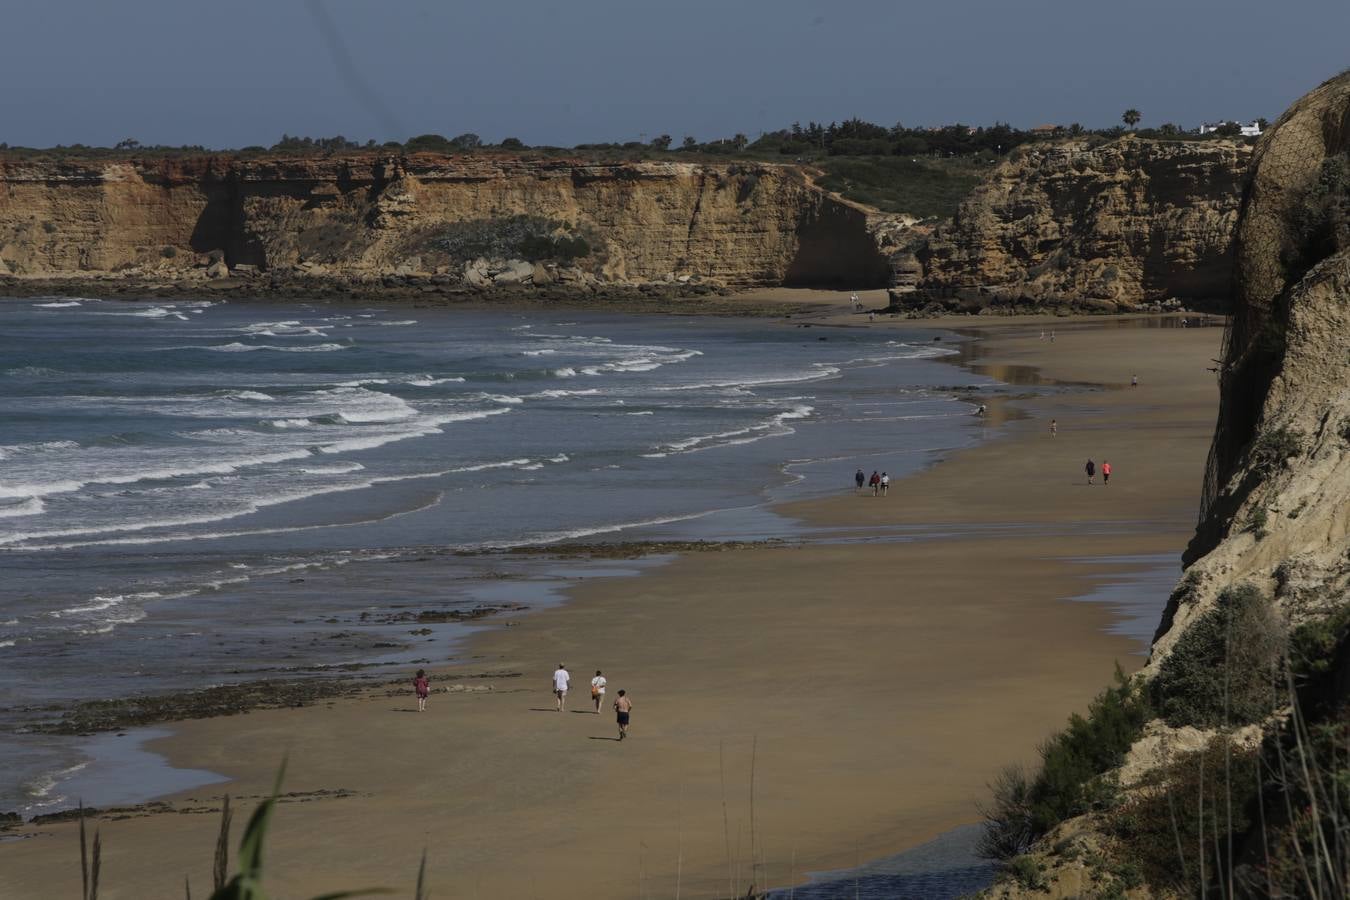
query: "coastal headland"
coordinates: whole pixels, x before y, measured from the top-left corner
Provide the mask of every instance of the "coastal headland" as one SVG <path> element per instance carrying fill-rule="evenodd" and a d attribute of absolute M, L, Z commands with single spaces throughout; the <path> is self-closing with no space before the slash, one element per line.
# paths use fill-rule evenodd
<path fill-rule="evenodd" d="M 892 853 L 974 820 L 987 782 L 1005 763 L 1034 759 L 1036 745 L 1107 683 L 1117 662 L 1128 672 L 1143 664 L 1141 640 L 1114 630 L 1121 617 L 1106 605 L 1072 601 L 1122 574 L 1178 556 L 1192 532 L 1217 398 L 1211 360 L 1218 352 L 1220 329 L 1176 327 L 1176 319 L 1058 320 L 980 325 L 959 361 L 1007 383 L 1038 387 L 1024 398 L 988 402 L 987 439 L 893 485 L 887 498 L 856 495 L 842 484 L 838 497 L 781 506 L 776 512 L 803 523 L 803 542 L 681 554 L 634 577 L 585 582 L 561 607 L 492 616 L 450 664 L 433 669 L 433 686 L 450 689 L 484 673 L 521 673 L 492 683 L 493 690 L 433 692 L 428 713 L 414 714 L 411 693 L 376 689 L 307 706 L 179 723 L 155 748 L 177 766 L 217 771 L 232 781 L 166 798 L 167 806 L 95 817 L 103 839 L 103 897 L 124 898 L 176 894 L 187 875 L 197 891 L 208 885 L 221 793 L 243 805 L 268 792 L 281 759 L 288 759 L 287 792 L 268 845 L 268 883 L 285 894 L 384 886 L 410 891 L 424 847 L 433 894 L 470 897 L 730 896 Z M 79 891 L 78 834 L 70 823 L 46 823 L 13 832 L 28 839 L 0 842 L 0 895 L 51 896 Z M 635 700 L 631 740 L 616 742 L 611 713 L 589 714 L 585 689 L 576 691 L 565 714 L 554 712 L 547 678 L 561 660 L 582 685 L 597 667 Z M 1114 464 L 1111 485 L 1087 485 L 1081 468 L 1087 458 Z M 861 326 L 861 319 L 825 310 L 812 324 Z"/>

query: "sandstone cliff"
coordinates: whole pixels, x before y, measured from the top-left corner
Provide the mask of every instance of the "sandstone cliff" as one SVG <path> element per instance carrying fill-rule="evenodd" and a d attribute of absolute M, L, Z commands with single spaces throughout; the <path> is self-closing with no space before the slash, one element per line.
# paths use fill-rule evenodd
<path fill-rule="evenodd" d="M 868 211 L 818 190 L 796 167 L 762 164 L 612 163 L 415 154 L 401 157 L 354 155 L 345 157 L 253 159 L 213 157 L 88 162 L 0 159 L 0 274 L 32 279 L 102 276 L 183 283 L 238 274 L 340 279 L 427 278 L 442 286 L 705 282 L 719 286 L 806 285 L 884 286 L 890 270 L 867 230 Z"/>
<path fill-rule="evenodd" d="M 1230 293 L 1231 245 L 1240 197 L 1240 183 L 1251 149 L 1240 144 L 1150 141 L 1128 137 L 1095 147 L 1083 141 L 1017 150 L 964 200 L 952 223 L 939 229 L 917 254 L 922 267 L 917 292 L 892 294 L 901 308 L 1019 311 L 1065 305 L 1105 311 L 1126 310 L 1176 298 L 1192 305 L 1225 304 Z"/>
<path fill-rule="evenodd" d="M 1187 572 L 1165 611 L 1141 687 L 1155 716 L 1116 773 L 1126 792 L 1047 836 L 1025 868 L 1055 897 L 1130 887 L 1130 896 L 1346 896 L 1350 886 L 1346 855 L 1349 766 L 1344 751 L 1350 736 L 1350 344 L 1350 75 L 1349 71 L 1299 99 L 1258 143 L 1246 182 L 1235 241 L 1235 304 L 1222 360 L 1220 412 L 1207 472 L 1201 521 L 1186 556 Z M 1125 884 L 1120 877 L 1140 851 L 1139 833 L 1151 834 L 1169 870 L 1169 884 Z M 1023 884 L 999 886 L 997 896 L 1048 896 Z M 1199 844 L 1190 842 L 1199 809 Z"/>

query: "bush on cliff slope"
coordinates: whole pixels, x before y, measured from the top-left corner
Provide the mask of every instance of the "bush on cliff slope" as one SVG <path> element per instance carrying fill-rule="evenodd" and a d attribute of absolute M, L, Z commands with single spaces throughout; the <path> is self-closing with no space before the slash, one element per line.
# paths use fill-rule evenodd
<path fill-rule="evenodd" d="M 1243 583 L 1221 592 L 1216 606 L 1203 614 L 1188 627 L 1150 685 L 1157 710 L 1169 725 L 1208 727 L 1248 724 L 1264 719 L 1274 709 L 1282 691 L 1281 666 L 1285 648 L 1285 628 L 1268 599 L 1254 585 Z"/>
<path fill-rule="evenodd" d="M 977 850 L 985 858 L 1008 859 L 1025 852 L 1031 844 L 1061 821 L 1110 801 L 1114 787 L 1100 778 L 1104 773 L 1119 766 L 1151 714 L 1146 694 L 1117 668 L 1115 685 L 1106 689 L 1090 704 L 1087 717 L 1072 714 L 1067 728 L 1050 738 L 1040 749 L 1042 765 L 1032 780 L 1018 768 L 1006 769 L 991 787 L 994 795 L 992 805 L 983 811 L 985 818 L 984 831 Z"/>

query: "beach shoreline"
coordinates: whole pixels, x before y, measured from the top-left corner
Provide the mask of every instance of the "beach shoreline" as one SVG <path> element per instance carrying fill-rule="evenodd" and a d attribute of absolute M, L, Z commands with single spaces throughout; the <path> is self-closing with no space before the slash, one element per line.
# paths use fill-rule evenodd
<path fill-rule="evenodd" d="M 528 834 L 529 870 L 563 873 L 548 880 L 556 896 L 607 896 L 638 882 L 606 852 L 603 873 L 570 861 L 590 840 L 549 834 L 560 808 L 592 830 L 619 823 L 644 834 L 671 817 L 670 792 L 679 794 L 671 828 L 621 856 L 650 888 L 680 878 L 687 889 L 714 897 L 724 883 L 782 884 L 810 869 L 835 869 L 915 844 L 972 819 L 974 797 L 997 763 L 1029 758 L 1036 741 L 1107 682 L 1111 657 L 1128 656 L 1131 642 L 1104 632 L 1110 612 L 1063 603 L 1112 566 L 1064 560 L 1179 553 L 1187 537 L 1211 422 L 1200 416 L 1214 387 L 1142 346 L 1143 329 L 1113 329 L 1096 320 L 1059 320 L 1059 344 L 1035 336 L 1036 322 L 934 321 L 934 327 L 977 326 L 986 339 L 977 365 L 995 377 L 1029 366 L 1054 383 L 1109 384 L 1121 390 L 1076 390 L 991 407 L 1002 433 L 894 485 L 895 497 L 874 504 L 851 496 L 784 504 L 776 512 L 815 526 L 866 530 L 884 525 L 951 533 L 898 543 L 739 548 L 718 554 L 687 554 L 628 580 L 581 586 L 564 605 L 491 626 L 471 641 L 464 663 L 444 669 L 443 682 L 474 666 L 515 664 L 541 685 L 557 654 L 573 660 L 607 655 L 609 668 L 643 673 L 634 688 L 637 761 L 608 774 L 592 752 L 559 782 L 530 773 L 571 744 L 553 726 L 542 747 L 529 746 L 534 716 L 509 712 L 542 699 L 526 689 L 432 699 L 450 707 L 458 740 L 465 725 L 483 730 L 456 762 L 424 779 L 463 797 L 463 808 L 448 811 L 424 800 L 417 773 L 385 773 L 354 790 L 352 760 L 381 758 L 375 736 L 356 734 L 382 695 L 216 720 L 187 721 L 153 745 L 176 765 L 222 772 L 244 793 L 264 790 L 278 756 L 243 748 L 291 746 L 294 780 L 355 792 L 361 819 L 399 817 L 402 838 L 473 821 L 478 862 L 467 875 L 464 847 L 432 861 L 433 884 L 473 885 L 500 897 L 528 894 L 527 872 L 498 870 L 517 833 Z M 1112 445 L 1145 449 L 1151 439 L 1185 440 L 1174 457 L 1152 463 L 1148 491 L 1118 479 L 1109 515 L 1074 495 L 1028 503 L 1025 482 L 1046 409 L 1092 425 L 1063 427 L 1054 452 L 1067 456 L 1091 433 L 1136 432 Z M 335 848 L 304 848 L 303 825 L 281 826 L 274 858 L 281 860 L 278 884 L 309 889 L 365 883 L 383 872 L 408 874 L 402 855 L 344 813 Z M 1008 735 L 996 751 L 910 746 L 915 756 L 900 768 L 874 745 L 832 748 L 816 734 L 879 730 L 878 743 L 895 746 L 907 729 L 873 723 L 857 709 L 827 709 L 805 730 L 791 720 L 798 705 L 836 700 L 830 684 L 848 685 L 863 709 L 877 709 L 890 695 L 869 683 L 896 674 L 932 686 L 921 702 L 888 712 L 922 727 L 939 744 L 996 729 Z M 761 821 L 794 825 L 762 832 L 757 850 L 726 854 L 713 775 L 730 770 L 743 782 L 748 755 L 761 766 Z M 1023 605 L 993 642 L 962 633 L 962 623 L 1008 613 L 979 596 L 992 572 L 966 593 L 950 579 L 974 557 L 993 567 Z M 57 838 L 0 848 L 6 874 L 16 888 L 64 883 Z M 109 891 L 140 883 L 160 868 L 136 861 L 134 847 L 171 838 L 154 816 L 106 830 L 132 878 Z M 876 631 L 890 631 L 902 647 L 923 656 L 913 634 L 971 655 L 890 665 Z M 885 604 L 898 561 L 912 595 L 954 596 L 953 609 L 899 611 Z M 174 858 L 196 873 L 205 870 L 211 822 L 173 833 Z M 1102 372 L 1103 336 L 1144 358 L 1145 388 L 1126 391 L 1129 373 Z M 1202 363 L 1218 345 L 1217 330 L 1167 329 L 1185 363 Z M 812 609 L 850 574 L 857 575 L 856 597 L 834 601 L 828 624 Z M 642 776 L 644 787 L 625 805 L 604 788 L 615 775 Z M 936 790 L 908 771 L 955 760 L 958 771 Z M 1023 670 L 1016 666 L 1043 644 L 1065 647 L 1063 661 Z M 734 804 L 738 841 L 755 842 L 743 783 Z M 894 804 L 879 802 L 876 780 L 914 800 L 900 824 Z M 1029 691 L 1032 702 L 1014 710 L 1031 719 L 1009 718 L 1008 703 Z M 666 809 L 633 810 L 652 789 Z M 644 657 L 639 649 L 655 633 L 667 644 Z M 432 750 L 413 745 L 407 754 L 424 765 Z M 686 618 L 716 628 L 708 635 L 688 629 Z M 334 739 L 342 751 L 323 752 L 314 743 Z M 339 863 L 366 854 L 347 876 Z M 409 724 L 398 720 L 389 730 L 407 736 Z M 1018 685 L 998 684 L 1011 668 Z M 788 803 L 785 784 L 804 799 Z M 1014 535 L 989 537 L 991 525 Z M 900 318 L 903 328 L 929 324 Z"/>

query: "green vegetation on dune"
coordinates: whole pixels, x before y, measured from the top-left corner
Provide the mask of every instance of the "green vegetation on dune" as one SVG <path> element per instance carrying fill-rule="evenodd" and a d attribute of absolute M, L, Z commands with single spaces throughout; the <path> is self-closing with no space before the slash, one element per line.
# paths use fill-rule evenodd
<path fill-rule="evenodd" d="M 989 169 L 989 164 L 976 158 L 916 158 L 891 156 L 837 157 L 823 159 L 817 164 L 826 174 L 816 180 L 819 185 L 852 201 L 872 206 L 887 212 L 906 213 L 922 218 L 950 218 L 961 201 Z"/>

